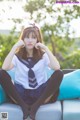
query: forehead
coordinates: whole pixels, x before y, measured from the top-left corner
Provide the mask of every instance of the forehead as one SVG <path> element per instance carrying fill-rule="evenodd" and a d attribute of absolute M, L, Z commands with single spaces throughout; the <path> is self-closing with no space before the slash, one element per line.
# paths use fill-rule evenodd
<path fill-rule="evenodd" d="M 32 29 L 28 29 L 25 34 L 25 37 L 30 37 L 28 36 L 37 37 L 37 35 L 36 31 Z"/>

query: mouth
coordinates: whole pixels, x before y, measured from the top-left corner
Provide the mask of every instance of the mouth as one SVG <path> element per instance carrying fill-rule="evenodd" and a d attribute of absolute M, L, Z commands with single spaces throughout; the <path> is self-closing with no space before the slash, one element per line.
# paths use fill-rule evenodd
<path fill-rule="evenodd" d="M 33 47 L 34 45 L 30 43 L 31 44 L 27 44 L 29 47 Z"/>
<path fill-rule="evenodd" d="M 30 45 L 34 45 L 32 44 L 27 44 Z"/>

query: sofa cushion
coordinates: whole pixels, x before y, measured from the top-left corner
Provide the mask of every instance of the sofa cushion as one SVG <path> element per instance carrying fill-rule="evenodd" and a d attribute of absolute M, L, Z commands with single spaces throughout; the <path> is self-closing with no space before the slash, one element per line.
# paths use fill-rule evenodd
<path fill-rule="evenodd" d="M 7 101 L 8 100 L 4 91 L 1 85 L 0 86 L 0 104 L 1 104 Z M 13 70 L 7 71 L 10 76 L 11 76 L 12 80 L 14 80 L 14 68 Z"/>
<path fill-rule="evenodd" d="M 54 103 L 43 105 L 38 109 L 36 116 L 36 120 L 62 120 L 62 114 L 61 105 L 60 101 L 57 101 Z"/>
<path fill-rule="evenodd" d="M 60 86 L 60 92 L 58 98 L 58 100 L 71 99 L 75 98 L 79 98 L 80 96 L 80 70 L 78 70 L 80 69 L 76 70 L 72 72 L 65 74 L 63 78 L 62 82 Z"/>
<path fill-rule="evenodd" d="M 60 86 L 60 90 L 58 98 L 58 100 L 71 99 L 75 98 L 79 98 L 80 96 L 80 70 L 79 69 L 74 71 L 73 71 L 69 73 L 65 74 L 64 75 L 62 82 Z M 50 76 L 51 76 L 54 71 L 55 70 L 47 69 L 46 68 L 47 74 L 48 79 Z"/>
<path fill-rule="evenodd" d="M 22 119 L 23 115 L 22 111 L 20 107 L 21 106 L 19 106 L 15 104 L 7 103 L 3 103 L 5 104 L 1 104 L 0 107 L 0 113 L 5 113 L 3 112 L 7 113 L 8 117 L 7 119 L 10 120 L 24 120 Z M 2 116 L 1 114 L 0 117 Z M 2 119 L 1 117 L 0 120 Z"/>
<path fill-rule="evenodd" d="M 12 80 L 14 81 L 15 79 L 15 69 L 14 69 L 7 71 L 9 75 L 10 75 Z"/>
<path fill-rule="evenodd" d="M 54 70 L 53 70 L 48 67 L 46 68 L 47 78 L 48 80 L 50 77 L 54 72 Z"/>
<path fill-rule="evenodd" d="M 63 120 L 80 120 L 80 100 L 65 100 L 63 103 Z"/>
<path fill-rule="evenodd" d="M 37 112 L 36 115 L 36 119 L 34 120 L 63 120 L 61 119 L 62 115 L 61 104 L 58 100 L 57 102 L 49 104 L 47 104 L 40 106 L 40 107 Z M 3 103 L 5 104 L 0 105 L 0 112 L 7 112 L 8 114 L 8 120 L 23 120 L 22 117 L 23 119 L 23 114 L 21 109 L 20 106 L 13 104 L 7 103 Z"/>
<path fill-rule="evenodd" d="M 1 86 L 0 84 L 0 104 L 3 104 L 1 103 L 6 102 L 6 95 L 2 87 Z"/>

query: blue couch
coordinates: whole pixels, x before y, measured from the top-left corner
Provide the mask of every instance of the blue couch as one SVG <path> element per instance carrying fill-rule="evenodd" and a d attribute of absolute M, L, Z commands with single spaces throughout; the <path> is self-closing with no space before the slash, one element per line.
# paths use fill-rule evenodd
<path fill-rule="evenodd" d="M 59 100 L 59 99 L 54 103 L 50 103 L 45 105 L 41 105 L 36 114 L 36 120 L 80 120 L 80 102 L 79 98 L 77 99 Z M 6 118 L 6 116 L 7 114 L 8 120 L 23 120 L 22 117 L 23 119 L 23 114 L 21 109 L 19 105 L 15 105 L 15 104 L 9 102 L 5 93 L 2 87 L 0 85 L 0 120 L 7 120 L 7 119 L 3 119 L 1 118 Z M 9 71 L 8 73 L 11 75 L 12 79 L 14 79 L 14 72 Z M 71 72 L 74 70 L 63 70 L 64 74 L 69 73 L 67 72 Z M 50 76 L 53 71 L 50 71 L 50 74 L 48 71 L 48 77 Z"/>

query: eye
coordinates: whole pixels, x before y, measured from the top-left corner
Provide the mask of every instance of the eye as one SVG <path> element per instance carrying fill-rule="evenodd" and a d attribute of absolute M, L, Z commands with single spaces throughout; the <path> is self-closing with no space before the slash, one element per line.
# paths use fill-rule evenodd
<path fill-rule="evenodd" d="M 36 39 L 35 35 L 33 38 Z"/>
<path fill-rule="evenodd" d="M 23 40 L 29 40 L 29 38 L 27 37 Z"/>

